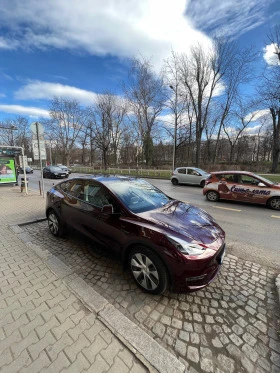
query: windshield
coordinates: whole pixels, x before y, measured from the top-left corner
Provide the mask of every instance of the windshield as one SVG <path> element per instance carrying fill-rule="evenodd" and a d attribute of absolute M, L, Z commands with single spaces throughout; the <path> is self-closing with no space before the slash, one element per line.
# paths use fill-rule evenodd
<path fill-rule="evenodd" d="M 53 166 L 49 169 L 53 172 L 60 172 L 63 170 L 59 167 Z"/>
<path fill-rule="evenodd" d="M 194 169 L 202 175 L 208 175 L 208 173 L 201 169 L 197 168 Z"/>
<path fill-rule="evenodd" d="M 265 178 L 259 175 L 254 174 L 254 176 L 261 180 L 265 183 L 269 184 L 270 185 L 274 185 L 277 183 L 272 182 L 272 181 Z"/>
<path fill-rule="evenodd" d="M 149 183 L 144 180 L 124 180 L 106 184 L 111 191 L 115 193 L 125 206 L 134 213 L 139 213 L 151 210 L 156 209 L 165 205 L 170 202 L 170 198 L 158 189 Z"/>

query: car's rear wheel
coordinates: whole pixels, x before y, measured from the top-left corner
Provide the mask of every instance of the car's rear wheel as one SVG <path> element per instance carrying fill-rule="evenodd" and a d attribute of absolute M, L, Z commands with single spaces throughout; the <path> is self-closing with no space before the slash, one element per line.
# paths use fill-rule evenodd
<path fill-rule="evenodd" d="M 149 249 L 141 246 L 137 246 L 130 252 L 129 257 L 129 263 L 131 272 L 134 279 L 139 287 L 146 292 L 153 294 L 162 294 L 166 289 L 168 285 L 168 276 L 167 271 L 163 263 L 155 253 Z"/>
<path fill-rule="evenodd" d="M 269 208 L 270 207 L 272 209 L 276 210 L 280 210 L 280 198 L 276 197 L 272 198 L 268 201 Z"/>
<path fill-rule="evenodd" d="M 179 184 L 177 179 L 175 178 L 174 177 L 171 181 L 173 185 L 178 185 Z"/>
<path fill-rule="evenodd" d="M 50 210 L 47 217 L 48 222 L 48 226 L 51 233 L 55 236 L 59 237 L 63 235 L 63 227 L 60 220 L 58 216 L 54 210 Z"/>
<path fill-rule="evenodd" d="M 209 201 L 214 202 L 218 201 L 219 199 L 219 193 L 215 191 L 209 191 L 206 193 L 206 197 Z"/>
<path fill-rule="evenodd" d="M 200 187 L 204 188 L 205 184 L 205 180 L 202 180 L 200 183 Z"/>

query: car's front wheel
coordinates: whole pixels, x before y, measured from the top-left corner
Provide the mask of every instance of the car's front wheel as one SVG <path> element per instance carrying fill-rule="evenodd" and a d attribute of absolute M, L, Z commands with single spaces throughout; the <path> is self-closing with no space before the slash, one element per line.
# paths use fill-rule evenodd
<path fill-rule="evenodd" d="M 200 183 L 200 187 L 204 188 L 205 184 L 205 180 L 202 180 Z"/>
<path fill-rule="evenodd" d="M 219 199 L 219 193 L 215 191 L 209 191 L 206 193 L 206 197 L 209 201 L 214 202 L 218 201 Z"/>
<path fill-rule="evenodd" d="M 275 198 L 271 198 L 268 202 L 269 207 L 272 209 L 276 210 L 280 210 L 280 198 L 278 197 L 273 197 Z"/>
<path fill-rule="evenodd" d="M 129 263 L 131 272 L 137 285 L 143 290 L 151 294 L 161 294 L 167 289 L 168 283 L 168 276 L 167 271 L 163 263 L 160 259 L 154 252 L 147 248 L 141 246 L 137 246 L 130 252 L 129 259 Z"/>
<path fill-rule="evenodd" d="M 63 235 L 63 227 L 60 220 L 58 216 L 54 210 L 50 210 L 47 217 L 48 222 L 48 226 L 51 233 L 55 236 L 59 237 Z"/>

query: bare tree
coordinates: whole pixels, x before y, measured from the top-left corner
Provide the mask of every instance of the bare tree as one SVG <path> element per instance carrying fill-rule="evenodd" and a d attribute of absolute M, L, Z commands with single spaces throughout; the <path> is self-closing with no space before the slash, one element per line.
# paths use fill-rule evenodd
<path fill-rule="evenodd" d="M 235 45 L 226 40 L 215 38 L 211 48 L 206 48 L 199 44 L 192 47 L 188 55 L 184 54 L 181 57 L 181 80 L 188 95 L 194 117 L 195 127 L 196 157 L 196 166 L 199 166 L 201 155 L 201 140 L 203 132 L 209 123 L 209 115 L 210 109 L 215 101 L 215 97 L 221 94 L 224 88 L 224 83 L 223 79 L 228 78 L 226 83 L 227 91 L 226 99 L 223 107 L 221 119 L 218 132 L 218 139 L 224 121 L 229 111 L 233 97 L 236 95 L 238 86 L 244 79 L 244 67 L 250 60 L 250 58 L 245 59 L 245 52 L 237 58 Z M 240 61 L 240 67 L 236 65 L 236 71 L 234 64 L 236 61 Z M 219 121 L 215 120 L 212 124 L 216 125 Z"/>
<path fill-rule="evenodd" d="M 230 150 L 229 161 L 233 163 L 234 149 L 239 140 L 241 136 L 248 127 L 255 116 L 255 113 L 251 113 L 247 114 L 248 107 L 250 107 L 249 104 L 244 103 L 240 100 L 238 107 L 234 112 L 232 112 L 230 116 L 228 116 L 227 122 L 223 122 L 223 128 L 226 135 L 228 139 L 230 146 Z M 225 125 L 227 124 L 230 126 Z"/>
<path fill-rule="evenodd" d="M 178 148 L 181 147 L 185 140 L 178 141 L 178 136 L 179 128 L 182 128 L 184 123 L 186 120 L 186 95 L 182 91 L 182 87 L 180 69 L 180 59 L 178 55 L 173 50 L 171 57 L 165 61 L 163 70 L 163 74 L 164 84 L 171 90 L 171 94 L 169 93 L 165 102 L 165 106 L 168 110 L 169 115 L 173 121 L 173 123 L 167 123 L 167 127 L 165 129 L 173 140 L 173 162 L 172 166 L 174 170 L 176 167 L 176 157 Z"/>
<path fill-rule="evenodd" d="M 152 160 L 153 146 L 152 131 L 157 123 L 158 116 L 159 116 L 163 109 L 165 99 L 163 79 L 154 75 L 151 64 L 147 60 L 134 58 L 131 63 L 130 69 L 128 75 L 128 80 L 124 87 L 125 95 L 130 104 L 131 116 L 131 122 L 137 124 L 137 130 L 142 143 L 146 164 L 151 166 Z"/>
<path fill-rule="evenodd" d="M 62 158 L 64 163 L 69 166 L 72 151 L 73 151 L 78 136 L 85 122 L 85 111 L 81 107 L 77 100 L 71 100 L 60 97 L 61 98 L 56 97 L 50 102 L 50 106 L 49 110 L 50 114 L 50 119 L 45 121 L 46 127 L 47 125 L 47 130 L 51 131 L 53 135 L 56 139 L 59 146 Z"/>
<path fill-rule="evenodd" d="M 240 49 L 235 42 L 228 43 L 228 48 L 224 50 L 225 58 L 227 62 L 227 65 L 224 71 L 223 78 L 223 92 L 214 100 L 215 104 L 216 117 L 214 120 L 214 124 L 217 129 L 215 147 L 212 160 L 213 164 L 216 164 L 218 146 L 222 129 L 227 118 L 232 108 L 237 104 L 241 97 L 240 89 L 242 85 L 252 80 L 254 76 L 253 73 L 252 64 L 255 59 L 256 55 L 252 48 Z"/>
<path fill-rule="evenodd" d="M 271 172 L 276 174 L 279 161 L 280 147 L 280 26 L 276 26 L 270 33 L 268 36 L 268 40 L 274 45 L 275 51 L 274 53 L 278 56 L 278 63 L 274 65 L 270 66 L 271 67 L 264 72 L 262 81 L 258 88 L 258 92 L 260 97 L 261 104 L 268 105 L 272 120 L 272 127 L 273 131 L 272 140 L 272 161 Z"/>
<path fill-rule="evenodd" d="M 24 146 L 28 152 L 30 145 L 30 130 L 28 120 L 27 118 L 20 116 L 15 117 L 17 118 L 9 119 L 5 119 L 0 122 L 0 136 L 2 145 L 19 146 Z"/>
<path fill-rule="evenodd" d="M 127 106 L 125 101 L 109 93 L 105 93 L 97 96 L 96 100 L 93 106 L 89 108 L 88 115 L 88 126 L 92 132 L 93 136 L 93 140 L 97 148 L 101 150 L 105 169 L 107 169 L 109 162 L 109 156 L 112 152 L 113 157 L 113 161 L 116 165 L 118 159 L 118 155 L 120 148 L 120 143 L 124 129 L 124 122 L 127 111 Z"/>

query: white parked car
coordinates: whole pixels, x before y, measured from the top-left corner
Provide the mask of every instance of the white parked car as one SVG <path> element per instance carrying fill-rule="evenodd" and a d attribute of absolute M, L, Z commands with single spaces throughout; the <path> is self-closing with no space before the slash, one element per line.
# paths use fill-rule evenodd
<path fill-rule="evenodd" d="M 173 185 L 183 184 L 198 185 L 203 188 L 205 184 L 205 180 L 211 175 L 205 171 L 198 168 L 192 167 L 177 167 L 173 172 L 171 177 L 171 181 Z"/>

